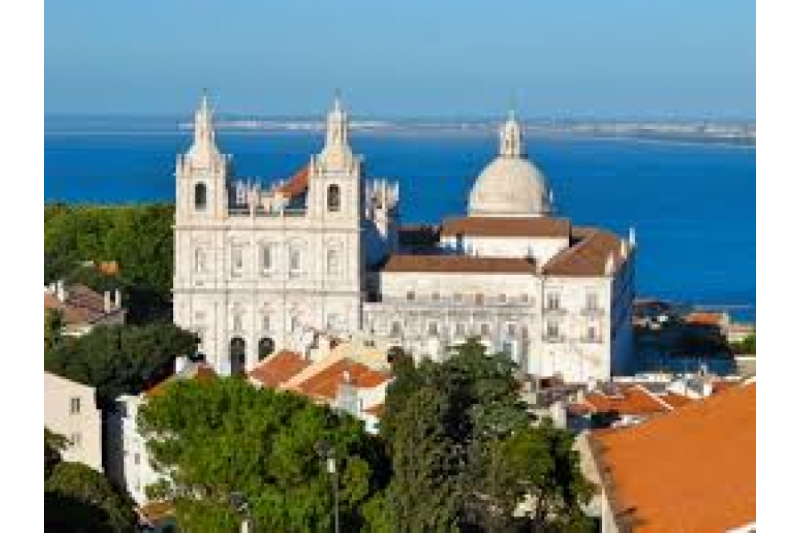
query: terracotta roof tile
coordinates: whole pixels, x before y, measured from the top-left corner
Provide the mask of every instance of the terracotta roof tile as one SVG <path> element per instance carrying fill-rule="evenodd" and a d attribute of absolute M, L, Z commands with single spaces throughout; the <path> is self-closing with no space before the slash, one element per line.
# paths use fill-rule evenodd
<path fill-rule="evenodd" d="M 286 350 L 282 350 L 263 361 L 249 372 L 249 376 L 257 381 L 266 387 L 274 388 L 277 387 L 310 366 L 311 362 L 306 360 L 298 353 Z"/>
<path fill-rule="evenodd" d="M 365 412 L 374 416 L 381 418 L 385 410 L 385 403 L 380 403 L 365 409 Z"/>
<path fill-rule="evenodd" d="M 586 236 L 576 244 L 558 253 L 545 264 L 543 269 L 545 274 L 560 276 L 604 276 L 606 265 L 609 255 L 614 255 L 615 271 L 622 263 L 621 250 L 621 240 L 614 234 L 605 230 L 595 229 L 586 232 Z"/>
<path fill-rule="evenodd" d="M 349 373 L 350 381 L 356 388 L 373 388 L 390 379 L 390 374 L 374 370 L 365 365 L 348 360 L 342 359 L 311 376 L 295 387 L 296 391 L 309 397 L 330 400 L 336 399 L 339 385 L 345 382 L 345 372 Z"/>
<path fill-rule="evenodd" d="M 568 238 L 570 234 L 570 223 L 567 219 L 544 217 L 527 218 L 501 217 L 465 217 L 467 218 L 448 219 L 444 221 L 441 231 L 442 236 L 455 236 L 459 234 L 470 236 L 497 237 L 559 237 Z"/>
<path fill-rule="evenodd" d="M 163 394 L 168 384 L 178 379 L 192 379 L 201 382 L 208 382 L 217 378 L 216 372 L 206 363 L 190 363 L 188 367 L 178 374 L 175 374 L 163 380 L 144 392 L 145 397 L 151 398 Z"/>
<path fill-rule="evenodd" d="M 721 313 L 709 312 L 692 312 L 684 317 L 684 321 L 692 324 L 714 326 L 720 326 L 723 321 L 723 316 Z"/>
<path fill-rule="evenodd" d="M 281 193 L 289 199 L 304 193 L 308 187 L 308 178 L 310 170 L 309 165 L 306 165 L 295 173 L 289 180 L 277 189 Z"/>
<path fill-rule="evenodd" d="M 608 412 L 615 411 L 621 415 L 628 415 L 637 416 L 658 414 L 668 412 L 670 409 L 638 386 L 631 386 L 622 389 L 619 395 L 612 395 L 608 396 L 604 394 L 596 392 L 586 393 L 584 403 L 592 412 Z"/>
<path fill-rule="evenodd" d="M 753 522 L 756 517 L 756 386 L 754 382 L 723 392 L 633 427 L 592 433 L 592 447 L 599 464 L 609 498 L 616 515 L 628 512 L 627 525 L 635 532 L 723 531 Z"/>
<path fill-rule="evenodd" d="M 173 517 L 175 510 L 174 506 L 171 502 L 165 501 L 153 501 L 145 504 L 138 508 L 138 511 L 141 517 L 148 523 L 152 525 L 166 518 Z"/>
<path fill-rule="evenodd" d="M 385 272 L 418 272 L 441 273 L 513 273 L 536 274 L 536 266 L 532 260 L 521 258 L 506 258 L 451 255 L 404 255 L 398 254 L 391 256 L 381 270 Z"/>

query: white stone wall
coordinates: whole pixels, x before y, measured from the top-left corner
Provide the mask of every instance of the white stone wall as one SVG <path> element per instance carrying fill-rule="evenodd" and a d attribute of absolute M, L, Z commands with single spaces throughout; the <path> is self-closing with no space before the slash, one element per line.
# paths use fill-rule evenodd
<path fill-rule="evenodd" d="M 609 277 L 545 277 L 529 274 L 495 274 L 382 272 L 380 276 L 381 302 L 364 304 L 365 327 L 378 334 L 393 338 L 420 356 L 443 357 L 446 347 L 473 335 L 481 336 L 490 351 L 506 350 L 527 373 L 542 376 L 561 375 L 567 382 L 585 382 L 590 379 L 609 379 L 612 372 L 612 358 L 627 357 L 627 353 L 615 354 L 614 349 L 624 351 L 627 347 L 626 328 L 622 325 L 612 340 L 611 316 L 615 309 L 625 309 L 624 300 L 612 305 L 612 285 L 621 286 Z M 437 334 L 432 334 L 431 321 L 437 324 Z M 481 304 L 477 303 L 475 295 L 482 295 Z"/>
<path fill-rule="evenodd" d="M 157 483 L 161 478 L 153 469 L 146 446 L 146 441 L 139 432 L 136 418 L 139 410 L 145 400 L 143 396 L 122 395 L 117 400 L 117 410 L 111 414 L 109 425 L 109 476 L 127 489 L 137 504 L 141 505 L 147 502 L 146 489 L 149 485 Z"/>
<path fill-rule="evenodd" d="M 469 255 L 488 257 L 533 257 L 538 264 L 544 264 L 561 251 L 569 246 L 569 239 L 565 237 L 481 237 L 464 235 L 459 243 L 457 236 L 446 236 L 442 238 L 442 245 L 445 249 L 455 251 Z"/>
<path fill-rule="evenodd" d="M 98 471 L 103 471 L 102 457 L 102 421 L 101 412 L 96 406 L 95 389 L 45 371 L 44 376 L 44 425 L 50 430 L 67 438 L 69 442 L 67 449 L 62 452 L 63 460 L 73 462 L 80 462 Z"/>

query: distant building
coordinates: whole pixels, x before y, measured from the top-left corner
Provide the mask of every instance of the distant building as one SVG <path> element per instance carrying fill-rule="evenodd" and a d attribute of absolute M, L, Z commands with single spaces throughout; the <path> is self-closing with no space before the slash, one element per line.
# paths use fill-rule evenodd
<path fill-rule="evenodd" d="M 119 290 L 112 292 L 107 291 L 101 294 L 82 284 L 76 284 L 66 287 L 63 281 L 58 281 L 44 288 L 44 310 L 57 310 L 62 313 L 64 325 L 62 334 L 70 336 L 79 336 L 87 333 L 99 325 L 113 325 L 125 323 L 126 310 L 122 305 L 122 296 Z"/>
<path fill-rule="evenodd" d="M 756 383 L 752 380 L 633 427 L 594 431 L 589 440 L 602 486 L 601 497 L 602 531 L 606 533 L 648 531 L 725 531 L 754 532 L 756 519 Z"/>
<path fill-rule="evenodd" d="M 44 376 L 44 425 L 51 431 L 67 438 L 68 446 L 62 453 L 64 461 L 80 462 L 98 471 L 103 472 L 102 433 L 102 415 L 96 404 L 96 393 L 94 388 L 45 371 Z"/>
<path fill-rule="evenodd" d="M 162 393 L 166 384 L 175 379 L 192 379 L 201 381 L 213 379 L 217 376 L 212 368 L 202 362 L 190 362 L 184 357 L 176 359 L 176 373 L 140 395 L 123 395 L 116 399 L 114 408 L 110 413 L 107 429 L 107 453 L 108 476 L 126 488 L 138 505 L 145 505 L 149 503 L 146 493 L 147 487 L 158 482 L 162 477 L 153 469 L 146 445 L 146 441 L 139 431 L 137 417 L 140 408 L 151 398 Z"/>

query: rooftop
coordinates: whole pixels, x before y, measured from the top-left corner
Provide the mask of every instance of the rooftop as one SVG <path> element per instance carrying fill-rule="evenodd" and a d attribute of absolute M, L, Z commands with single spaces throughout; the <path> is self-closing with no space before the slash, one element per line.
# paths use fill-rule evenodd
<path fill-rule="evenodd" d="M 416 272 L 439 273 L 497 273 L 536 274 L 536 265 L 532 260 L 521 258 L 482 257 L 454 255 L 410 255 L 396 254 L 390 256 L 382 270 L 386 272 Z"/>
<path fill-rule="evenodd" d="M 257 381 L 262 385 L 266 387 L 273 388 L 277 387 L 310 366 L 311 362 L 302 357 L 299 353 L 286 350 L 282 350 L 264 360 L 249 372 L 249 377 Z"/>
<path fill-rule="evenodd" d="M 569 219 L 545 217 L 467 217 L 465 218 L 448 219 L 444 221 L 441 231 L 441 236 L 453 236 L 460 235 L 486 237 L 553 237 L 570 238 L 570 224 Z"/>
<path fill-rule="evenodd" d="M 753 382 L 735 387 L 633 427 L 597 431 L 592 434 L 592 445 L 618 525 L 637 532 L 722 531 L 752 523 L 756 516 L 756 386 Z"/>

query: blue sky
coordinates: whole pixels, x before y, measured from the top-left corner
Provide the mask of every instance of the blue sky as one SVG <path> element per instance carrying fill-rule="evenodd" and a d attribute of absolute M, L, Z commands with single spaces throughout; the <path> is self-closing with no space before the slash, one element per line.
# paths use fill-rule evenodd
<path fill-rule="evenodd" d="M 327 108 L 334 90 L 339 87 L 355 116 L 425 116 L 448 117 L 495 116 L 514 102 L 522 115 L 531 117 L 666 118 L 751 118 L 755 116 L 756 13 L 754 0 L 602 0 L 454 1 L 408 0 L 392 2 L 345 0 L 222 1 L 202 0 L 45 0 L 45 111 L 50 112 L 184 114 L 193 108 L 203 87 L 208 87 L 220 112 L 275 115 L 316 114 Z"/>

